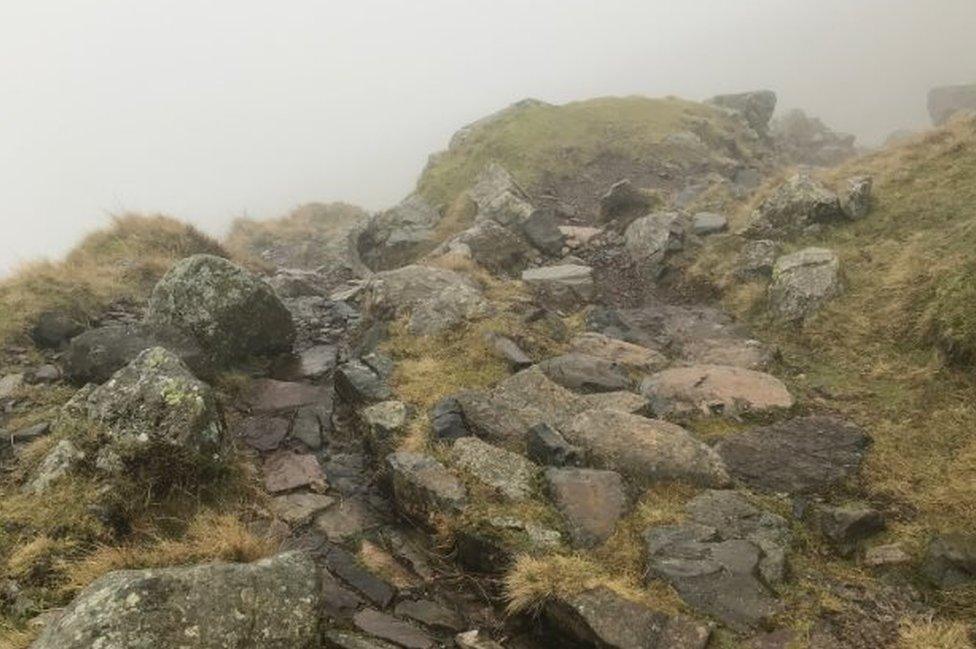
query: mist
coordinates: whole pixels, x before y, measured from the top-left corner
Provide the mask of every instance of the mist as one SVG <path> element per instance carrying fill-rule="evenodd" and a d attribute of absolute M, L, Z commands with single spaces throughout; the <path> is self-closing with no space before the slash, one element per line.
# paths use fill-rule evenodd
<path fill-rule="evenodd" d="M 976 4 L 971 0 L 738 0 L 589 0 L 430 0 L 397 2 L 392 0 L 256 2 L 237 0 L 78 0 L 18 2 L 6 0 L 0 12 L 0 274 L 27 260 L 62 254 L 84 233 L 123 211 L 158 212 L 185 219 L 219 236 L 234 217 L 273 218 L 304 202 L 342 200 L 378 210 L 409 193 L 430 152 L 443 148 L 456 128 L 527 96 L 558 103 L 602 95 L 676 95 L 697 100 L 722 92 L 769 88 L 779 95 L 779 110 L 800 107 L 838 130 L 855 133 L 862 144 L 878 144 L 893 129 L 927 127 L 925 96 L 931 86 L 976 81 Z"/>

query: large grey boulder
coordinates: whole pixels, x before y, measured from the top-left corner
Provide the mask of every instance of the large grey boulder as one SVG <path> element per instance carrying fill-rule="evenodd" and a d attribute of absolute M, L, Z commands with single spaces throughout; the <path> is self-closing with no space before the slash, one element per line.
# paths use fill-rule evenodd
<path fill-rule="evenodd" d="M 962 111 L 976 111 L 976 83 L 933 88 L 928 94 L 928 111 L 934 125 L 939 126 L 945 123 L 956 113 Z"/>
<path fill-rule="evenodd" d="M 210 255 L 194 255 L 179 262 L 158 282 L 152 293 L 146 318 L 148 324 L 174 327 L 190 335 L 219 362 L 228 362 L 252 356 L 289 351 L 295 338 L 295 327 L 290 313 L 268 284 L 226 259 Z"/>
<path fill-rule="evenodd" d="M 594 392 L 608 392 L 628 390 L 634 386 L 634 380 L 624 368 L 607 359 L 576 353 L 570 353 L 548 359 L 538 364 L 539 368 L 552 380 L 558 384 L 577 392 L 589 393 Z"/>
<path fill-rule="evenodd" d="M 461 232 L 445 245 L 443 249 L 468 257 L 493 274 L 504 276 L 516 276 L 533 260 L 537 258 L 538 254 L 527 239 L 516 228 L 506 227 L 491 219 L 481 218 L 471 227 Z"/>
<path fill-rule="evenodd" d="M 605 649 L 704 649 L 711 636 L 711 628 L 681 615 L 672 616 L 623 597 L 607 587 L 596 587 L 568 597 L 555 597 L 549 600 L 543 610 L 546 622 L 561 636 L 569 640 L 572 646 L 598 647 Z M 550 646 L 563 646 L 560 642 Z"/>
<path fill-rule="evenodd" d="M 802 321 L 814 314 L 828 301 L 842 292 L 843 288 L 840 275 L 840 262 L 835 252 L 822 248 L 808 248 L 780 257 L 774 264 L 769 292 L 770 306 L 776 316 L 784 320 L 797 322 Z"/>
<path fill-rule="evenodd" d="M 635 261 L 651 276 L 657 276 L 663 269 L 663 263 L 668 253 L 681 249 L 684 243 L 685 221 L 679 212 L 655 212 L 636 220 L 628 226 L 625 232 L 625 247 Z"/>
<path fill-rule="evenodd" d="M 624 228 L 632 222 L 637 217 L 647 214 L 660 200 L 655 194 L 634 186 L 629 179 L 623 179 L 613 184 L 609 189 L 600 199 L 599 223 L 603 224 L 618 220 L 618 227 Z"/>
<path fill-rule="evenodd" d="M 775 493 L 822 493 L 857 474 L 871 440 L 860 427 L 846 421 L 832 416 L 807 416 L 733 434 L 720 441 L 715 448 L 724 460 L 731 473 L 754 489 Z"/>
<path fill-rule="evenodd" d="M 320 590 L 317 568 L 309 556 L 301 553 L 286 553 L 251 564 L 211 564 L 191 567 L 112 572 L 96 581 L 83 590 L 56 621 L 50 623 L 33 645 L 33 649 L 146 649 L 158 647 L 192 647 L 196 649 L 226 649 L 232 647 L 252 647 L 256 649 L 312 649 L 319 646 L 319 618 Z"/>
<path fill-rule="evenodd" d="M 206 379 L 214 375 L 209 355 L 191 335 L 184 333 L 172 326 L 156 326 L 143 323 L 133 324 L 109 325 L 87 331 L 73 338 L 63 359 L 63 364 L 67 377 L 76 384 L 104 383 L 117 371 L 133 360 L 140 352 L 153 347 L 162 347 L 177 355 L 199 377 Z"/>
<path fill-rule="evenodd" d="M 84 400 L 82 407 L 88 418 L 102 425 L 106 438 L 100 441 L 96 466 L 112 473 L 122 472 L 125 466 L 148 460 L 158 468 L 162 468 L 166 451 L 172 457 L 202 465 L 219 461 L 225 450 L 225 430 L 223 420 L 212 389 L 194 376 L 178 357 L 164 348 L 154 347 L 142 352 L 128 365 L 119 371 L 108 381 L 90 392 Z"/>
<path fill-rule="evenodd" d="M 75 336 L 84 331 L 84 325 L 67 312 L 58 310 L 43 311 L 38 315 L 29 333 L 32 340 L 38 347 L 57 349 L 67 343 Z"/>
<path fill-rule="evenodd" d="M 453 443 L 452 456 L 454 465 L 472 476 L 475 480 L 508 499 L 515 501 L 523 501 L 533 494 L 537 471 L 534 464 L 521 455 L 494 446 L 472 436 L 459 438 Z"/>
<path fill-rule="evenodd" d="M 565 265 L 549 266 L 525 270 L 522 274 L 522 281 L 532 289 L 543 304 L 563 309 L 575 309 L 593 301 L 595 288 L 591 267 L 577 264 L 563 264 Z"/>
<path fill-rule="evenodd" d="M 928 545 L 922 567 L 922 573 L 933 585 L 943 588 L 955 587 L 976 581 L 976 535 L 961 533 L 951 533 L 935 536 Z"/>
<path fill-rule="evenodd" d="M 563 426 L 562 431 L 568 441 L 583 448 L 594 465 L 607 470 L 615 471 L 636 482 L 646 484 L 662 481 L 681 481 L 701 486 L 721 487 L 729 484 L 730 479 L 722 460 L 713 450 L 693 437 L 687 430 L 669 422 L 651 419 L 616 410 L 596 409 L 582 412 Z"/>
<path fill-rule="evenodd" d="M 552 208 L 535 209 L 530 216 L 521 223 L 522 232 L 532 245 L 540 251 L 550 256 L 557 256 L 561 253 L 567 237 L 561 230 L 562 221 L 557 211 Z"/>
<path fill-rule="evenodd" d="M 370 279 L 364 293 L 364 312 L 371 320 L 392 320 L 404 316 L 409 317 L 409 330 L 416 335 L 430 335 L 486 314 L 487 304 L 479 287 L 465 276 L 450 270 L 417 265 L 411 265 L 394 270 L 379 273 Z"/>
<path fill-rule="evenodd" d="M 721 107 L 741 116 L 756 133 L 765 133 L 776 107 L 777 97 L 773 91 L 767 90 L 754 91 L 731 94 L 718 95 L 705 102 Z"/>
<path fill-rule="evenodd" d="M 796 174 L 781 185 L 761 203 L 751 216 L 750 222 L 744 233 L 751 238 L 775 238 L 802 233 L 808 226 L 841 222 L 848 219 L 837 195 L 806 174 Z"/>
<path fill-rule="evenodd" d="M 366 266 L 375 271 L 390 270 L 410 263 L 431 250 L 439 243 L 435 238 L 436 229 L 441 219 L 441 214 L 427 203 L 419 194 L 411 194 L 394 207 L 371 217 L 358 237 L 357 245 L 360 258 Z"/>
<path fill-rule="evenodd" d="M 640 392 L 649 399 L 653 410 L 658 416 L 687 414 L 734 415 L 746 412 L 760 413 L 793 407 L 794 399 L 780 380 L 768 374 L 739 367 L 714 365 L 694 365 L 696 366 L 670 368 L 649 376 L 642 383 Z"/>

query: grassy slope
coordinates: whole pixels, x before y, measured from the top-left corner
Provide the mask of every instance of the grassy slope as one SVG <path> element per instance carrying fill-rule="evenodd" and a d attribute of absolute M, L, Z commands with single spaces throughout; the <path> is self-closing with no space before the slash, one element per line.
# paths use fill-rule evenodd
<path fill-rule="evenodd" d="M 531 189 L 545 174 L 581 176 L 582 169 L 606 154 L 616 154 L 639 162 L 669 133 L 696 129 L 695 121 L 709 124 L 708 137 L 736 139 L 739 135 L 738 127 L 733 119 L 706 105 L 674 98 L 654 99 L 634 96 L 621 98 L 609 97 L 570 103 L 562 106 L 534 105 L 513 109 L 484 125 L 477 127 L 461 146 L 438 155 L 419 180 L 418 190 L 432 205 L 449 204 L 463 191 L 472 185 L 475 178 L 491 161 L 500 162 L 524 186 Z"/>
<path fill-rule="evenodd" d="M 873 500 L 896 513 L 884 540 L 899 541 L 919 558 L 932 534 L 955 530 L 976 533 L 976 388 L 971 361 L 976 345 L 976 282 L 976 120 L 961 121 L 900 146 L 855 160 L 825 174 L 825 181 L 836 184 L 855 174 L 871 173 L 875 180 L 875 207 L 863 221 L 831 228 L 818 236 L 788 242 L 788 250 L 818 244 L 838 251 L 848 290 L 799 330 L 778 325 L 766 316 L 764 284 L 734 281 L 730 273 L 738 245 L 732 237 L 714 242 L 690 270 L 694 281 L 721 288 L 728 308 L 753 325 L 757 334 L 783 350 L 782 368 L 806 402 L 838 411 L 863 424 L 875 440 L 864 471 L 864 488 Z M 976 589 L 966 588 L 936 596 L 948 615 L 970 620 L 976 613 Z M 743 219 L 751 206 L 743 206 L 738 219 Z"/>
<path fill-rule="evenodd" d="M 11 277 L 0 282 L 0 345 L 22 337 L 38 314 L 48 309 L 63 309 L 82 320 L 94 317 L 105 307 L 117 300 L 145 300 L 155 283 L 177 259 L 196 253 L 227 255 L 217 242 L 188 225 L 167 217 L 127 215 L 115 219 L 112 226 L 89 235 L 61 261 L 36 263 L 25 267 Z"/>

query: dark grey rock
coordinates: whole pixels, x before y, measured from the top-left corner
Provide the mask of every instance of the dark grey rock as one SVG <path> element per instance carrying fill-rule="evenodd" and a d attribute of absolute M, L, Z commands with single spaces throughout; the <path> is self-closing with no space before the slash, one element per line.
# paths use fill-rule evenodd
<path fill-rule="evenodd" d="M 439 211 L 430 206 L 419 194 L 411 194 L 393 208 L 377 214 L 370 219 L 357 237 L 357 249 L 362 262 L 373 271 L 383 271 L 397 268 L 410 263 L 434 248 L 438 242 L 435 238 L 436 228 L 442 217 Z"/>
<path fill-rule="evenodd" d="M 951 533 L 937 536 L 929 543 L 921 570 L 924 576 L 934 585 L 941 588 L 949 588 L 973 582 L 976 578 L 976 536 L 959 533 Z"/>
<path fill-rule="evenodd" d="M 359 422 L 368 448 L 375 458 L 384 458 L 393 450 L 399 437 L 405 433 L 408 420 L 409 409 L 405 403 L 394 400 L 390 400 L 377 403 L 359 410 Z"/>
<path fill-rule="evenodd" d="M 534 462 L 543 466 L 553 466 L 557 467 L 570 466 L 579 466 L 583 465 L 584 455 L 582 449 L 568 443 L 560 433 L 547 423 L 542 422 L 531 427 L 528 432 L 526 448 L 527 456 Z"/>
<path fill-rule="evenodd" d="M 270 451 L 277 449 L 288 433 L 289 427 L 289 421 L 281 417 L 257 416 L 249 417 L 241 422 L 234 432 L 235 437 L 254 449 L 261 451 Z"/>
<path fill-rule="evenodd" d="M 250 382 L 243 401 L 255 412 L 277 412 L 294 410 L 303 406 L 326 405 L 331 404 L 331 395 L 326 387 L 305 383 L 280 381 L 272 379 L 257 379 Z"/>
<path fill-rule="evenodd" d="M 756 133 L 766 133 L 771 118 L 774 113 L 777 101 L 776 93 L 769 90 L 758 90 L 740 93 L 719 95 L 709 99 L 708 103 L 727 109 L 742 117 Z"/>
<path fill-rule="evenodd" d="M 368 570 L 350 553 L 336 546 L 330 546 L 324 556 L 325 562 L 332 574 L 340 578 L 347 584 L 364 596 L 375 605 L 381 608 L 385 608 L 391 604 L 397 593 L 396 588 Z"/>
<path fill-rule="evenodd" d="M 353 623 L 360 630 L 372 636 L 387 640 L 407 649 L 428 649 L 434 646 L 433 640 L 418 627 L 381 612 L 374 609 L 365 609 L 353 615 Z"/>
<path fill-rule="evenodd" d="M 849 220 L 841 207 L 840 200 L 837 195 L 806 174 L 797 174 L 788 179 L 766 198 L 753 213 L 745 232 L 751 238 L 775 238 L 802 233 L 809 226 L 835 223 Z"/>
<path fill-rule="evenodd" d="M 327 422 L 324 426 L 323 421 L 328 422 L 332 409 L 320 406 L 302 406 L 296 413 L 290 428 L 290 437 L 301 442 L 311 450 L 319 450 L 323 444 L 323 429 L 329 427 Z"/>
<path fill-rule="evenodd" d="M 406 600 L 397 604 L 395 611 L 397 616 L 410 619 L 435 630 L 451 632 L 457 632 L 463 629 L 464 621 L 456 611 L 434 601 L 422 600 Z"/>
<path fill-rule="evenodd" d="M 437 403 L 431 410 L 430 417 L 431 425 L 436 440 L 451 441 L 471 435 L 471 431 L 467 427 L 461 405 L 455 397 L 446 397 Z"/>
<path fill-rule="evenodd" d="M 401 514 L 422 524 L 432 526 L 439 515 L 457 513 L 466 503 L 466 491 L 458 479 L 441 464 L 431 457 L 415 453 L 405 452 L 397 452 L 388 456 L 386 462 L 390 475 L 394 505 Z"/>
<path fill-rule="evenodd" d="M 452 460 L 454 465 L 469 474 L 478 482 L 490 488 L 505 498 L 516 501 L 525 500 L 532 495 L 537 469 L 534 465 L 521 455 L 494 446 L 474 437 L 464 437 L 455 441 L 452 450 Z"/>
<path fill-rule="evenodd" d="M 593 548 L 609 538 L 615 528 L 617 521 L 625 514 L 629 504 L 623 479 L 616 472 L 574 468 L 550 468 L 544 473 L 549 496 L 563 517 L 573 546 L 581 548 Z"/>
<path fill-rule="evenodd" d="M 623 228 L 635 218 L 644 215 L 654 206 L 655 202 L 650 194 L 634 186 L 627 178 L 613 184 L 607 192 L 600 199 L 599 223 L 607 223 L 614 220 L 621 220 Z"/>
<path fill-rule="evenodd" d="M 532 364 L 532 360 L 514 341 L 507 337 L 500 334 L 490 332 L 485 335 L 485 341 L 491 351 L 498 357 L 506 361 L 515 369 L 522 369 Z"/>
<path fill-rule="evenodd" d="M 815 527 L 840 555 L 847 557 L 853 555 L 861 541 L 882 531 L 885 527 L 885 519 L 882 513 L 875 509 L 866 506 L 852 505 L 836 507 L 832 506 L 820 505 L 813 508 L 812 517 Z"/>
<path fill-rule="evenodd" d="M 25 373 L 24 378 L 27 383 L 32 384 L 47 384 L 57 382 L 61 377 L 61 372 L 56 365 L 46 364 L 31 369 Z"/>
<path fill-rule="evenodd" d="M 288 553 L 250 564 L 210 564 L 191 567 L 111 572 L 85 588 L 65 610 L 62 616 L 47 626 L 33 646 L 37 649 L 89 649 L 93 647 L 174 647 L 191 645 L 203 649 L 224 649 L 228 647 L 264 647 L 270 649 L 313 649 L 318 646 L 320 595 L 318 573 L 310 557 L 301 553 Z"/>
<path fill-rule="evenodd" d="M 386 382 L 375 370 L 364 362 L 359 360 L 353 360 L 339 366 L 335 373 L 335 389 L 339 396 L 347 402 L 353 404 L 361 404 L 388 400 L 392 398 L 393 394 Z"/>
<path fill-rule="evenodd" d="M 76 384 L 95 383 L 104 383 L 117 371 L 129 363 L 141 352 L 152 347 L 163 347 L 177 356 L 199 377 L 205 380 L 213 376 L 213 368 L 209 355 L 194 338 L 172 326 L 158 325 L 141 324 L 109 325 L 87 331 L 73 338 L 63 360 L 67 377 Z"/>
<path fill-rule="evenodd" d="M 781 244 L 771 240 L 760 239 L 745 242 L 739 254 L 736 272 L 742 278 L 758 277 L 770 277 L 776 260 L 781 254 Z"/>
<path fill-rule="evenodd" d="M 329 375 L 335 368 L 338 360 L 337 355 L 337 348 L 333 345 L 315 345 L 295 355 L 286 357 L 276 364 L 273 371 L 273 377 L 288 381 L 315 380 Z"/>
<path fill-rule="evenodd" d="M 532 245 L 541 251 L 551 256 L 557 256 L 561 253 L 565 240 L 565 235 L 558 229 L 562 221 L 555 210 L 551 208 L 541 208 L 534 211 L 521 225 L 523 232 Z"/>
<path fill-rule="evenodd" d="M 769 492 L 802 493 L 822 492 L 854 475 L 858 470 L 871 439 L 856 425 L 832 416 L 810 416 L 795 419 L 730 435 L 718 443 L 715 448 L 732 474 L 754 488 Z"/>
<path fill-rule="evenodd" d="M 332 629 L 325 632 L 323 637 L 325 649 L 396 649 L 396 645 L 391 644 L 383 640 L 353 632 L 336 629 Z M 353 617 L 350 614 L 349 619 Z"/>
<path fill-rule="evenodd" d="M 871 196 L 873 181 L 870 176 L 858 176 L 848 180 L 846 189 L 841 196 L 841 202 L 842 208 L 847 216 L 853 220 L 858 220 L 864 218 L 870 211 L 872 203 L 872 198 Z"/>
<path fill-rule="evenodd" d="M 19 445 L 27 444 L 50 433 L 51 427 L 50 422 L 42 422 L 28 427 L 8 432 L 0 430 L 0 446 L 10 446 L 15 448 Z"/>
<path fill-rule="evenodd" d="M 39 347 L 56 349 L 66 344 L 75 336 L 84 331 L 84 326 L 79 321 L 63 311 L 45 311 L 38 316 L 30 332 L 31 339 Z"/>

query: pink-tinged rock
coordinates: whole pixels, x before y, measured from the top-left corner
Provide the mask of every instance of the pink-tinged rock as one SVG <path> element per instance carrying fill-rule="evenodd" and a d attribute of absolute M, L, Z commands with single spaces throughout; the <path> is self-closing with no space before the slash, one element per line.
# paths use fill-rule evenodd
<path fill-rule="evenodd" d="M 793 406 L 794 400 L 784 384 L 778 379 L 768 374 L 738 367 L 715 365 L 696 365 L 688 367 L 671 368 L 650 376 L 642 382 L 641 391 L 650 401 L 655 414 L 662 415 L 696 412 L 707 414 L 735 414 L 745 412 L 764 412 L 779 409 L 787 409 Z"/>
<path fill-rule="evenodd" d="M 277 449 L 286 436 L 289 430 L 289 423 L 287 419 L 278 417 L 260 417 L 250 417 L 242 422 L 236 431 L 236 437 L 252 448 L 261 451 L 271 451 Z"/>
<path fill-rule="evenodd" d="M 321 491 L 327 487 L 325 476 L 316 458 L 310 454 L 301 454 L 288 451 L 280 451 L 268 457 L 263 464 L 265 486 L 270 493 L 277 493 L 287 491 L 300 487 L 308 486 L 314 490 Z"/>
<path fill-rule="evenodd" d="M 327 402 L 330 398 L 328 391 L 322 386 L 293 382 L 288 382 L 271 379 L 259 379 L 252 382 L 244 401 L 255 411 L 264 412 L 292 409 L 307 405 L 312 405 Z"/>

